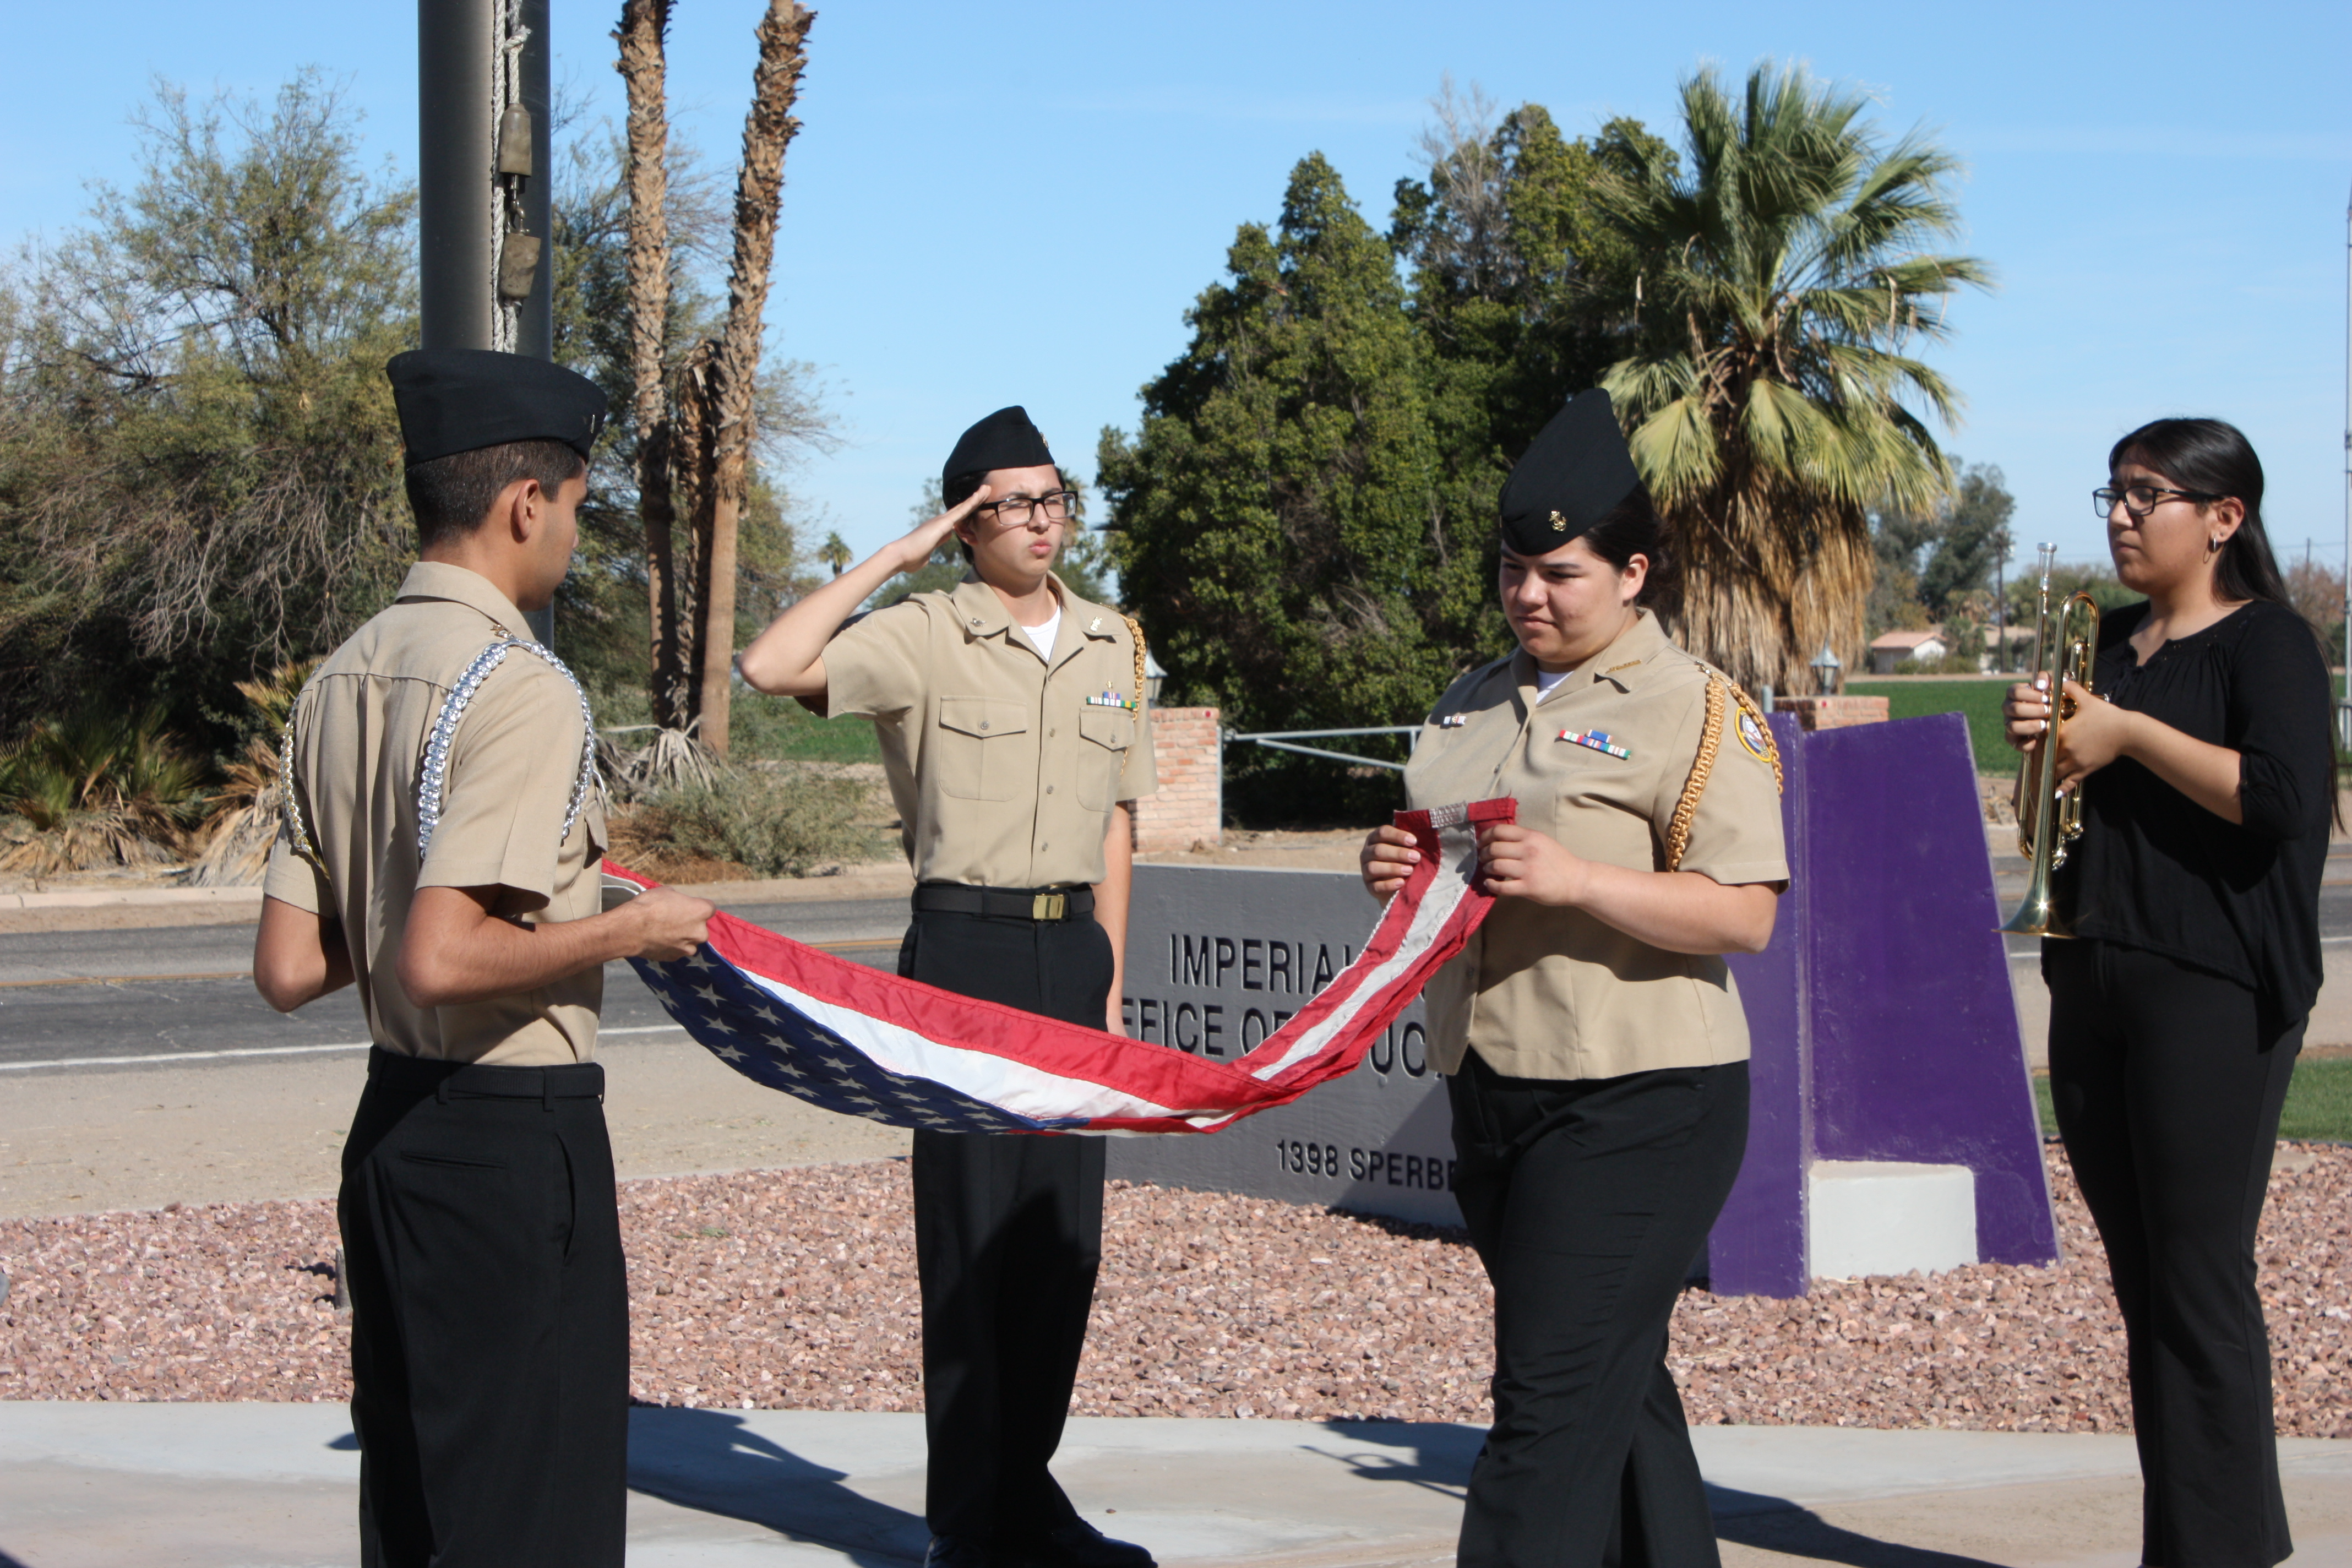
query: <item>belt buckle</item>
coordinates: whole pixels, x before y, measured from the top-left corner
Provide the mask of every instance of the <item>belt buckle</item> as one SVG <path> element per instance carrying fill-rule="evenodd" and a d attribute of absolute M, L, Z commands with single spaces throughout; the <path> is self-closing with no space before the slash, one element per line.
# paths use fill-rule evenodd
<path fill-rule="evenodd" d="M 1034 894 L 1032 919 L 1042 921 L 1058 921 L 1066 918 L 1067 894 L 1061 892 Z"/>

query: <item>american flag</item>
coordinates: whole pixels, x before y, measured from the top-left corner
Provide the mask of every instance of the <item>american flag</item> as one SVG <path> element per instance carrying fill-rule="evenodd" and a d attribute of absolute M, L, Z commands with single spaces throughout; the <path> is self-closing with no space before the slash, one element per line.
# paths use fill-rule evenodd
<path fill-rule="evenodd" d="M 1297 1014 L 1243 1057 L 1222 1061 L 965 997 L 823 952 L 720 912 L 710 919 L 708 942 L 690 957 L 665 963 L 633 959 L 636 971 L 689 1036 L 743 1075 L 824 1109 L 903 1127 L 945 1131 L 1123 1133 L 1216 1131 L 1244 1116 L 1287 1102 L 1349 1070 L 1476 928 L 1492 900 L 1476 884 L 1476 828 L 1513 819 L 1516 803 L 1504 799 L 1396 814 L 1397 824 L 1416 837 L 1423 858 L 1357 957 Z M 653 883 L 607 861 L 607 883 L 639 890 Z"/>

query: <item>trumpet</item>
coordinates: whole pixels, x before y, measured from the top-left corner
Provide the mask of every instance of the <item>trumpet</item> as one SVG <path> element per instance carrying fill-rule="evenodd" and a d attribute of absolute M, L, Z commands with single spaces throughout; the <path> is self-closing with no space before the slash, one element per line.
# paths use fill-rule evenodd
<path fill-rule="evenodd" d="M 2055 907 L 2051 876 L 2067 858 L 2067 847 L 2084 832 L 2082 790 L 2059 795 L 2058 751 L 2063 723 L 2074 714 L 2076 703 L 2064 690 L 2070 680 L 2090 692 L 2100 624 L 2099 607 L 2087 593 L 2075 592 L 2053 610 L 2051 581 L 2057 548 L 2053 543 L 2040 545 L 2040 584 L 2033 670 L 2052 673 L 2051 714 L 2044 732 L 2021 763 L 2013 800 L 2021 849 L 2031 866 L 2027 892 L 2017 912 L 1999 929 L 2005 933 L 2066 938 L 2074 934 L 2068 921 Z"/>

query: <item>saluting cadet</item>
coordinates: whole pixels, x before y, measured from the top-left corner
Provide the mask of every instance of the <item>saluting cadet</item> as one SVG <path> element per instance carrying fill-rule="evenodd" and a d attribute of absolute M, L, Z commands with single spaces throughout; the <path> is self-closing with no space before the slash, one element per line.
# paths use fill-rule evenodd
<path fill-rule="evenodd" d="M 394 602 L 331 654 L 299 697 L 286 741 L 287 816 L 268 868 L 254 963 L 257 987 L 281 1012 L 356 982 L 375 1046 L 343 1157 L 338 1211 L 352 1309 L 352 1419 L 361 1447 L 361 1560 L 371 1568 L 574 1568 L 623 1562 L 628 1357 L 625 1284 L 595 1047 L 605 961 L 685 957 L 701 942 L 710 905 L 661 889 L 600 913 L 604 816 L 593 774 L 588 705 L 568 670 L 525 636 L 524 609 L 544 608 L 568 569 L 604 395 L 587 379 L 541 362 L 482 350 L 404 353 L 390 363 L 421 550 Z"/>
<path fill-rule="evenodd" d="M 1717 1564 L 1709 1509 L 1664 1352 L 1673 1303 L 1738 1173 L 1748 1132 L 1749 1036 L 1723 952 L 1764 947 L 1786 879 L 1776 752 L 1745 694 L 1668 640 L 1638 600 L 1660 564 L 1659 525 L 1604 392 L 1580 395 L 1544 428 L 1513 470 L 1501 497 L 1500 599 L 1519 648 L 1455 682 L 1421 731 L 1405 783 L 1415 807 L 1510 795 L 1517 820 L 1481 833 L 1481 872 L 1498 899 L 1472 942 L 1429 985 L 1430 1060 L 1447 1079 L 1457 1152 L 1456 1195 L 1496 1293 L 1494 1424 L 1470 1482 L 1457 1561 L 1470 1568 Z M 1418 857 L 1402 830 L 1380 828 L 1364 846 L 1363 876 L 1377 897 L 1392 895 Z"/>
<path fill-rule="evenodd" d="M 944 511 L 798 602 L 740 654 L 739 669 L 755 689 L 799 697 L 817 710 L 873 720 L 917 884 L 898 972 L 949 991 L 1118 1033 L 1131 858 L 1130 802 L 1157 786 L 1142 701 L 1140 631 L 1116 610 L 1078 598 L 1050 570 L 1070 524 L 1073 500 L 1042 437 L 1017 405 L 995 412 L 963 433 L 942 469 Z M 1097 1138 L 916 1131 L 912 1164 L 929 1459 L 926 1511 L 937 1568 L 1150 1568 L 1145 1549 L 1108 1539 L 1080 1518 L 1048 1469 L 1066 1420 L 1099 1260 L 1104 1153 Z M 845 626 L 858 605 L 898 574 L 919 567 L 951 532 L 972 567 L 954 591 L 918 595 Z"/>

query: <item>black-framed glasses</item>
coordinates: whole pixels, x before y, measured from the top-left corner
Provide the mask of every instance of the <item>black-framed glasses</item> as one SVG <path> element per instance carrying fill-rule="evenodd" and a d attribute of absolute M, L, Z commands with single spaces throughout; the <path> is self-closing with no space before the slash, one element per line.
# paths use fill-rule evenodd
<path fill-rule="evenodd" d="M 1051 522 L 1066 522 L 1073 515 L 1077 498 L 1076 491 L 1065 489 L 1033 498 L 1016 495 L 982 504 L 977 510 L 993 515 L 1003 524 L 1014 527 L 1028 525 L 1035 513 L 1041 512 L 1045 521 Z"/>
<path fill-rule="evenodd" d="M 2146 519 L 2164 499 L 2178 498 L 2204 503 L 2221 499 L 2215 494 L 2138 484 L 2126 487 L 2101 487 L 2093 492 L 2098 516 L 2108 518 L 2119 500 L 2129 514 L 2135 521 Z"/>

